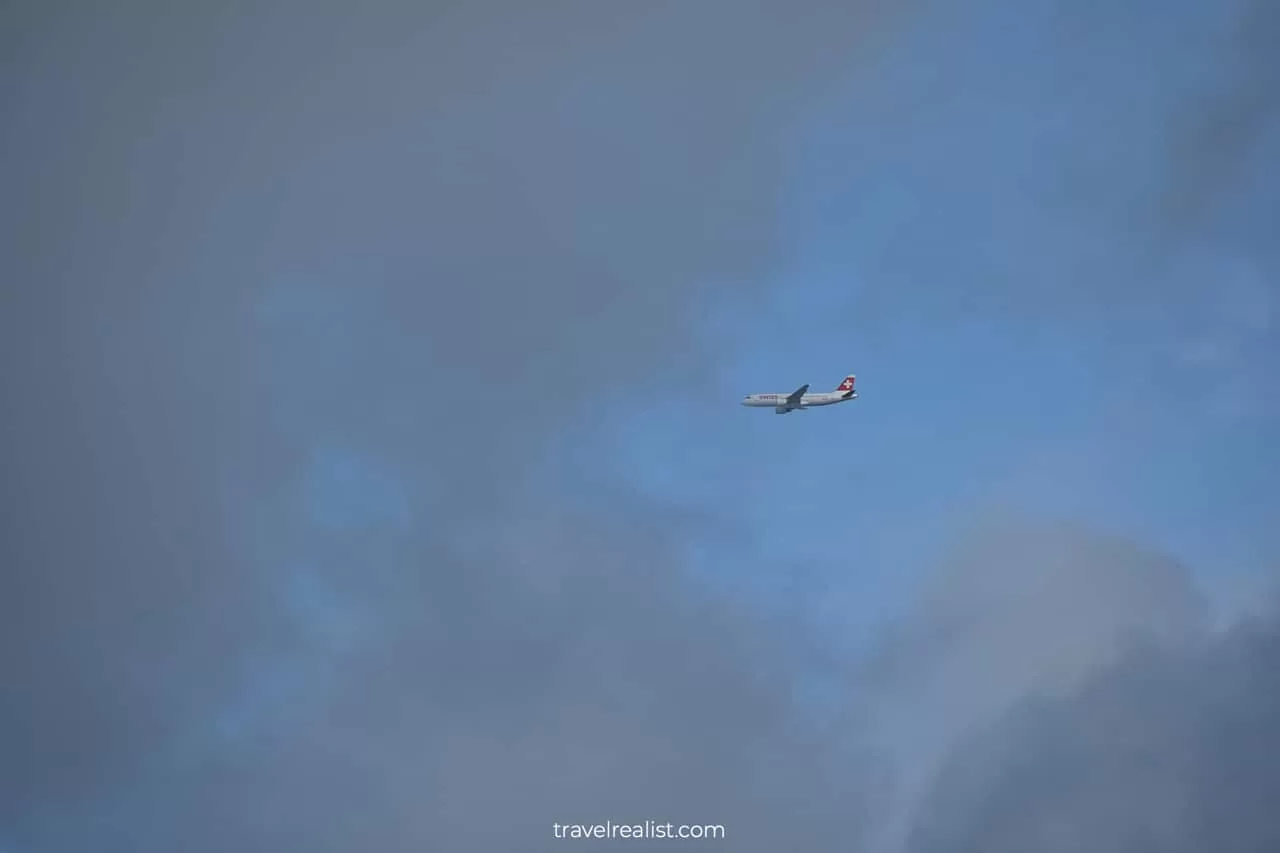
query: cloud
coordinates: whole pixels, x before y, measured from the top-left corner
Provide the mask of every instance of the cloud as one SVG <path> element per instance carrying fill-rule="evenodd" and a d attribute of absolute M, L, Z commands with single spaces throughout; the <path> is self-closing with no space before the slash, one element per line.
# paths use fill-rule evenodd
<path fill-rule="evenodd" d="M 660 4 L 622 13 L 593 4 L 275 4 L 244 11 L 163 9 L 142 1 L 106 9 L 5 5 L 3 168 L 9 198 L 25 199 L 0 236 L 0 370 L 7 415 L 0 424 L 0 672 L 0 835 L 28 852 L 80 849 L 502 849 L 547 845 L 553 820 L 682 820 L 725 824 L 738 849 L 777 849 L 811 816 L 800 843 L 826 843 L 859 827 L 848 808 L 862 775 L 791 730 L 787 687 L 798 662 L 774 650 L 746 615 L 697 599 L 660 511 L 591 494 L 571 471 L 545 469 L 541 456 L 600 389 L 668 379 L 677 394 L 713 380 L 716 364 L 692 333 L 708 299 L 746 294 L 766 279 L 778 247 L 773 218 L 788 130 L 813 104 L 826 72 L 893 23 L 875 6 Z"/>
<path fill-rule="evenodd" d="M 1280 840 L 1280 827 L 1269 794 L 1280 780 L 1280 743 L 1274 722 L 1280 710 L 1280 626 L 1273 613 L 1244 622 L 1206 644 L 1183 650 L 1157 646 L 1137 650 L 1091 678 L 1070 696 L 1025 703 L 966 743 L 950 760 L 920 814 L 909 848 L 913 851 L 988 850 L 1126 850 L 1130 849 L 1256 851 L 1273 849 Z"/>
<path fill-rule="evenodd" d="M 1280 116 L 1280 66 L 1272 48 L 1280 33 L 1280 14 L 1274 4 L 1259 0 L 1250 0 L 1232 6 L 1227 25 L 1220 30 L 1208 29 L 1200 36 L 1214 57 L 1221 78 L 1207 91 L 1196 93 L 1192 108 L 1174 118 L 1169 146 L 1170 171 L 1163 206 L 1175 231 L 1183 235 L 1203 224 L 1232 193 L 1245 190 L 1250 168 L 1263 166 L 1262 153 L 1268 134 L 1280 129 L 1275 120 Z"/>
<path fill-rule="evenodd" d="M 1129 540 L 1062 524 L 1039 522 L 1002 513 L 998 518 L 975 522 L 928 578 L 910 611 L 887 632 L 858 683 L 874 707 L 872 735 L 890 752 L 897 777 L 896 809 L 876 849 L 897 850 L 904 834 L 922 812 L 921 799 L 952 750 L 1028 696 L 1066 696 L 1104 667 L 1121 658 L 1135 644 L 1184 644 L 1207 628 L 1207 609 L 1182 566 Z"/>

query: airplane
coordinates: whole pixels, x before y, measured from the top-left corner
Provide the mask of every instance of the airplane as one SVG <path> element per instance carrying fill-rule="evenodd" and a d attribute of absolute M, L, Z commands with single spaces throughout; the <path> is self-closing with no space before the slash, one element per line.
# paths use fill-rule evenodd
<path fill-rule="evenodd" d="M 810 385 L 806 384 L 790 394 L 748 394 L 742 401 L 742 406 L 753 407 L 773 407 L 776 414 L 786 414 L 794 410 L 803 410 L 814 407 L 832 405 L 856 399 L 858 395 L 854 387 L 856 376 L 851 374 L 845 377 L 835 391 L 809 394 L 808 390 Z"/>

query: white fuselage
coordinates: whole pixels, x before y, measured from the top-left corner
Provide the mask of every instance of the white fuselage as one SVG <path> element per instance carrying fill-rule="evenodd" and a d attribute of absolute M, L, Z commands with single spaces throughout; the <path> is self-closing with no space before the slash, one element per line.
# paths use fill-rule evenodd
<path fill-rule="evenodd" d="M 853 400 L 857 397 L 856 392 L 826 392 L 824 393 L 806 393 L 801 397 L 798 405 L 793 409 L 801 410 L 807 408 L 832 405 Z M 741 404 L 750 407 L 760 407 L 779 408 L 787 406 L 789 394 L 752 394 L 745 397 Z"/>

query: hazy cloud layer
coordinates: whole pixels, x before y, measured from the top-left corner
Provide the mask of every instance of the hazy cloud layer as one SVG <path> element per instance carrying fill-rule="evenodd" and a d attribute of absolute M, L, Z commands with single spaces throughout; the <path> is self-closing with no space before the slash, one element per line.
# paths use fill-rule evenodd
<path fill-rule="evenodd" d="M 149 2 L 61 11 L 9 3 L 3 12 L 5 223 L 0 321 L 4 392 L 0 615 L 0 840 L 25 853 L 75 849 L 164 850 L 545 849 L 553 822 L 684 820 L 726 824 L 738 849 L 778 849 L 813 814 L 812 844 L 855 832 L 860 770 L 790 731 L 786 662 L 748 619 L 697 599 L 679 576 L 680 556 L 657 511 L 566 501 L 573 475 L 540 465 L 550 436 L 601 392 L 669 377 L 675 391 L 695 389 L 715 367 L 688 330 L 721 287 L 742 293 L 765 279 L 775 253 L 774 210 L 788 128 L 812 106 L 827 69 L 883 34 L 889 20 L 869 3 L 834 10 L 825 5 L 651 4 L 630 13 L 592 3 L 306 4 L 176 10 Z"/>

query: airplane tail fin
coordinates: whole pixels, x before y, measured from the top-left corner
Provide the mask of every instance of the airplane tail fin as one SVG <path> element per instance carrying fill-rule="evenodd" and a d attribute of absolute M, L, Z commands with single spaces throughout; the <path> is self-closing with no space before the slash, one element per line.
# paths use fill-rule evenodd
<path fill-rule="evenodd" d="M 843 395 L 847 397 L 855 396 L 856 393 L 854 388 L 856 376 L 851 374 L 845 377 L 836 390 Z"/>

